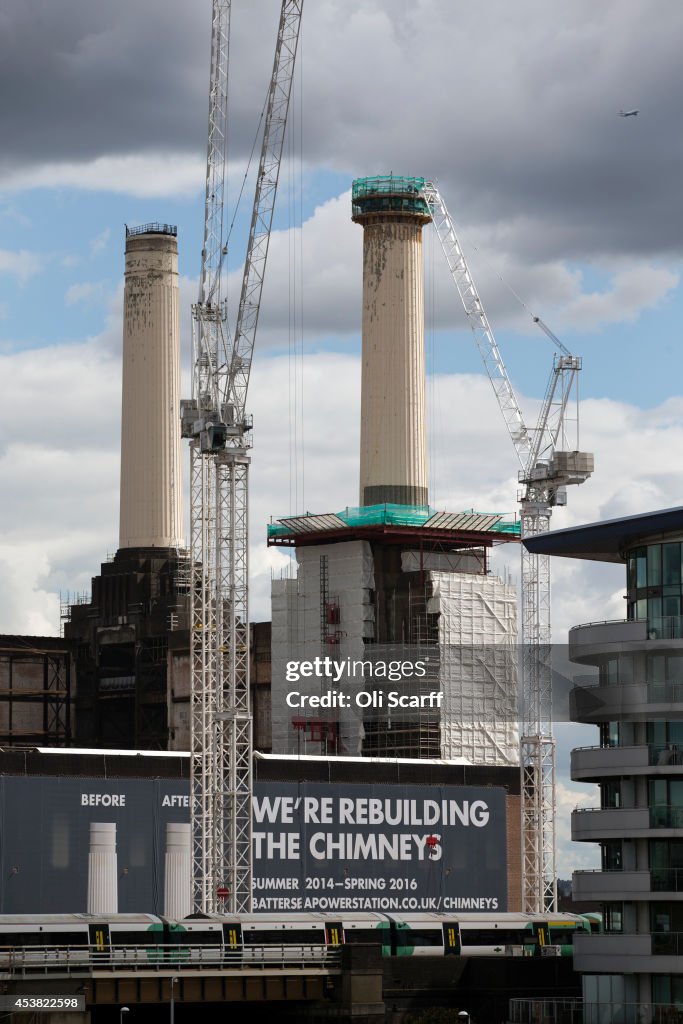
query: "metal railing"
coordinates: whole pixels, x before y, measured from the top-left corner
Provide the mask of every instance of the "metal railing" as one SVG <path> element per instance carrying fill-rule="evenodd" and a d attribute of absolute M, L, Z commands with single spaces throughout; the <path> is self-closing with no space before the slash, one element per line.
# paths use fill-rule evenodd
<path fill-rule="evenodd" d="M 86 972 L 90 970 L 105 970 L 129 972 L 147 971 L 220 970 L 254 968 L 301 969 L 338 969 L 341 962 L 341 953 L 338 947 L 293 945 L 250 945 L 235 949 L 225 949 L 220 946 L 186 945 L 178 943 L 171 945 L 112 946 L 105 950 L 92 945 L 62 946 L 0 946 L 0 975 L 70 972 Z"/>
<path fill-rule="evenodd" d="M 134 236 L 147 233 L 169 234 L 167 235 L 177 236 L 177 226 L 158 222 L 147 222 L 149 223 L 129 228 L 126 224 L 126 237 Z"/>
<path fill-rule="evenodd" d="M 683 1006 L 672 1004 L 609 1002 L 585 1002 L 580 999 L 551 999 L 515 998 L 510 1000 L 508 1024 L 683 1024 Z"/>
<path fill-rule="evenodd" d="M 644 619 L 637 620 L 631 619 L 625 619 L 606 620 L 596 620 L 571 626 L 569 632 L 590 627 L 624 624 L 634 622 L 645 622 Z"/>
<path fill-rule="evenodd" d="M 648 744 L 648 766 L 667 765 L 683 765 L 683 752 L 677 744 L 669 743 L 662 744 Z M 572 753 L 587 751 L 610 750 L 635 751 L 643 748 L 646 744 L 631 744 L 604 743 L 572 748 Z"/>
<path fill-rule="evenodd" d="M 588 813 L 604 811 L 620 811 L 625 808 L 619 807 L 613 807 L 592 806 L 588 807 L 577 807 L 570 813 L 573 815 L 579 815 L 584 813 Z"/>
<path fill-rule="evenodd" d="M 552 999 L 512 998 L 509 1003 L 509 1024 L 583 1024 L 583 1002 L 580 998 Z"/>
<path fill-rule="evenodd" d="M 648 703 L 683 703 L 683 680 L 668 680 L 660 681 L 644 680 L 640 682 L 606 682 L 589 685 L 580 685 L 575 688 L 586 691 L 598 693 L 605 690 L 625 691 L 624 696 L 628 696 L 630 690 L 646 688 L 646 698 Z"/>

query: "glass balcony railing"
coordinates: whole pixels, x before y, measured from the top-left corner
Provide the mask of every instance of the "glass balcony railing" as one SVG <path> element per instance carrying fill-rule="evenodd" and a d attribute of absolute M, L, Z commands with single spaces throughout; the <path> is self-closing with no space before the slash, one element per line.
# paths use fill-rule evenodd
<path fill-rule="evenodd" d="M 674 703 L 683 702 L 683 681 L 679 680 L 656 681 L 658 682 L 649 681 L 647 684 L 648 703 Z"/>
<path fill-rule="evenodd" d="M 655 932 L 651 934 L 652 946 L 652 955 L 670 955 L 679 956 L 683 955 L 683 933 L 679 932 Z"/>
<path fill-rule="evenodd" d="M 656 892 L 679 892 L 683 891 L 683 869 L 679 868 L 667 868 L 663 869 L 653 868 L 650 871 L 651 885 L 651 891 Z"/>
<path fill-rule="evenodd" d="M 650 828 L 683 828 L 683 807 L 660 804 L 655 804 L 650 807 Z"/>
<path fill-rule="evenodd" d="M 653 616 L 648 618 L 647 623 L 647 636 L 649 640 L 664 639 L 681 639 L 683 636 L 683 616 Z"/>
<path fill-rule="evenodd" d="M 650 744 L 648 747 L 648 764 L 651 766 L 678 766 L 683 765 L 683 752 L 677 744 L 669 743 L 663 745 L 659 744 Z"/>

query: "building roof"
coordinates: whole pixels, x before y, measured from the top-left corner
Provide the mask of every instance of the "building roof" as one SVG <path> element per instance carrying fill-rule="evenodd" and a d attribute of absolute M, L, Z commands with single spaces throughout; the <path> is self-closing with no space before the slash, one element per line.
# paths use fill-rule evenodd
<path fill-rule="evenodd" d="M 438 511 L 428 506 L 411 506 L 392 504 L 381 504 L 355 508 L 347 508 L 337 513 L 307 514 L 283 518 L 268 525 L 268 545 L 294 546 L 335 542 L 341 540 L 382 538 L 383 542 L 407 543 L 419 536 L 422 542 L 450 543 L 454 546 L 490 546 L 494 543 L 519 541 L 521 530 L 519 520 L 508 517 L 502 513 L 483 513 L 472 510 L 452 513 Z"/>
<path fill-rule="evenodd" d="M 610 520 L 536 535 L 523 540 L 524 545 L 533 553 L 618 563 L 624 562 L 624 552 L 646 537 L 676 533 L 683 533 L 683 506 Z"/>

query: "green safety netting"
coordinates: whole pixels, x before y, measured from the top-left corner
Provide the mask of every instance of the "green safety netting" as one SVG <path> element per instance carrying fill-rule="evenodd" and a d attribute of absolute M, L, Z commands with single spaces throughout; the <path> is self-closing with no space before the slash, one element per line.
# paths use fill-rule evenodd
<path fill-rule="evenodd" d="M 378 525 L 388 525 L 422 527 L 433 517 L 438 514 L 436 510 L 428 506 L 410 506 L 394 504 L 382 504 L 362 507 L 349 507 L 333 514 L 317 515 L 308 514 L 288 519 L 268 525 L 268 538 L 293 535 L 305 532 L 297 528 L 302 523 L 308 522 L 315 531 L 339 527 L 339 520 L 348 527 L 358 527 Z M 485 531 L 519 538 L 521 531 L 521 523 L 517 520 L 502 521 L 500 513 L 480 513 L 472 510 L 457 514 L 443 514 L 455 516 L 459 515 L 485 518 L 491 517 L 497 520 L 486 526 Z M 321 520 L 319 525 L 314 523 L 316 519 Z M 338 522 L 330 522 L 330 518 Z"/>

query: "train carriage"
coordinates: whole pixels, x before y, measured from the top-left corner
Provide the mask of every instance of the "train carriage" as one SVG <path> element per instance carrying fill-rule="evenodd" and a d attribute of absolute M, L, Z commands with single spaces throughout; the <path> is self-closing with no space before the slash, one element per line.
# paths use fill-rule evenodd
<path fill-rule="evenodd" d="M 584 916 L 565 914 L 538 915 L 518 913 L 389 914 L 368 912 L 333 915 L 318 913 L 282 914 L 194 915 L 177 922 L 152 915 L 0 915 L 0 964 L 20 955 L 26 963 L 57 963 L 67 955 L 72 960 L 108 962 L 143 961 L 176 964 L 268 962 L 285 963 L 325 958 L 328 952 L 346 944 L 370 944 L 379 946 L 383 956 L 498 956 L 521 952 L 533 956 L 548 947 L 559 955 L 572 955 L 574 933 L 591 931 L 592 922 Z"/>

